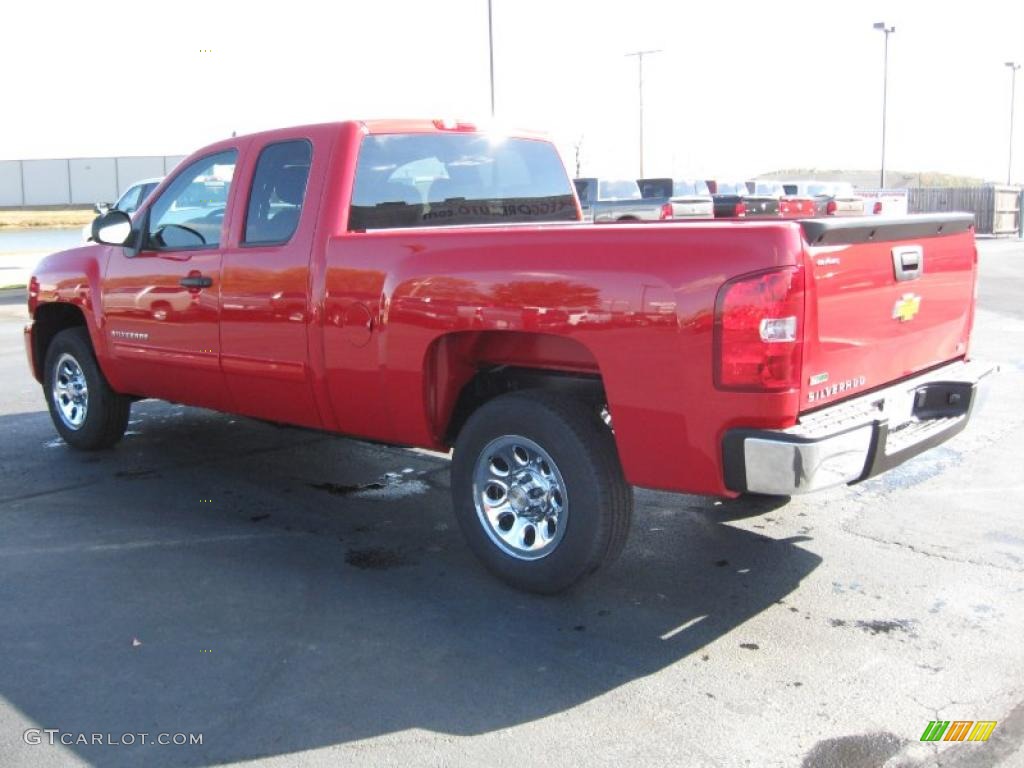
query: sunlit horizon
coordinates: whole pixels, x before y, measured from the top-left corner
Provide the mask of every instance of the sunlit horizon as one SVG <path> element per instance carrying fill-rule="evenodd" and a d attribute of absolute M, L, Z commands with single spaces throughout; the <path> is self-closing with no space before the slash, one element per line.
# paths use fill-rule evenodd
<path fill-rule="evenodd" d="M 880 158 L 883 36 L 871 24 L 882 20 L 897 27 L 890 41 L 887 168 L 909 172 L 934 171 L 1006 181 L 1011 77 L 1005 61 L 1024 61 L 1024 4 L 980 0 L 966 14 L 958 3 L 866 1 L 853 7 L 794 0 L 783 7 L 746 2 L 703 5 L 646 0 L 631 3 L 494 0 L 496 120 L 546 132 L 556 141 L 572 173 L 579 143 L 582 174 L 634 177 L 640 172 L 636 60 L 625 55 L 638 49 L 663 49 L 644 60 L 645 173 L 650 176 L 747 178 L 777 169 L 808 168 L 868 171 L 878 168 Z M 18 31 L 0 52 L 6 83 L 7 116 L 0 142 L 0 159 L 186 154 L 211 141 L 284 125 L 382 117 L 453 117 L 481 122 L 490 118 L 486 0 L 451 0 L 429 4 L 406 1 L 331 7 L 299 0 L 283 5 L 182 1 L 170 7 L 111 2 L 98 9 L 68 2 L 22 5 L 5 10 L 9 29 Z M 1024 176 L 1024 129 L 1019 118 L 1015 138 L 1014 181 Z"/>

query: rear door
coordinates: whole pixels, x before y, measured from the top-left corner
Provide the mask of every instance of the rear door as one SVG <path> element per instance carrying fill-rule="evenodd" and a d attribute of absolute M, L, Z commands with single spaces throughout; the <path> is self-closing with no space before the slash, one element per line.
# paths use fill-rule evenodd
<path fill-rule="evenodd" d="M 973 313 L 973 295 L 977 259 L 973 233 L 973 217 L 968 214 L 943 214 L 891 219 L 819 219 L 801 222 L 807 244 L 806 318 L 802 392 L 803 409 L 809 409 L 873 389 L 965 355 Z"/>
<path fill-rule="evenodd" d="M 179 171 L 141 216 L 143 239 L 139 252 L 133 256 L 124 248 L 112 248 L 102 289 L 104 330 L 124 387 L 133 394 L 159 398 L 228 411 L 229 403 L 220 367 L 219 300 L 222 245 L 238 150 L 229 147 L 197 159 Z"/>
<path fill-rule="evenodd" d="M 326 139 L 315 143 L 313 133 L 323 134 L 323 129 L 312 129 L 309 135 L 273 139 L 261 147 L 253 146 L 248 153 L 250 160 L 239 179 L 245 190 L 245 202 L 223 257 L 221 288 L 221 364 L 237 412 L 272 421 L 314 427 L 323 426 L 313 396 L 307 337 L 314 316 L 309 290 L 310 258 L 321 192 L 326 174 Z"/>

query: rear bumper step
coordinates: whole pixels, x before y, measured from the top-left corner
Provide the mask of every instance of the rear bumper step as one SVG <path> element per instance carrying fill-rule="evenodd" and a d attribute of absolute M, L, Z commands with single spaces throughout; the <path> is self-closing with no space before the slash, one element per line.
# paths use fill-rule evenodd
<path fill-rule="evenodd" d="M 730 430 L 723 440 L 725 483 L 730 490 L 784 496 L 807 493 L 842 484 L 855 483 L 885 471 L 954 436 L 966 427 L 984 382 L 999 368 L 982 363 L 958 361 L 877 391 L 804 415 L 796 426 L 783 430 Z"/>

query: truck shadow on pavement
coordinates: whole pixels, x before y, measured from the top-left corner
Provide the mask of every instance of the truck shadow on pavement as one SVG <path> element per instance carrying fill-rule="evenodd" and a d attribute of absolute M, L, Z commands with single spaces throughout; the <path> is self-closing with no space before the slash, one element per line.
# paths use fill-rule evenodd
<path fill-rule="evenodd" d="M 713 501 L 639 491 L 631 541 L 619 562 L 568 595 L 545 599 L 513 592 L 485 573 L 463 545 L 451 516 L 444 459 L 153 402 L 135 404 L 130 434 L 116 450 L 93 454 L 75 453 L 57 440 L 44 412 L 0 417 L 0 429 L 13 437 L 0 447 L 0 645 L 7 653 L 0 694 L 33 724 L 71 734 L 202 733 L 202 746 L 68 746 L 81 760 L 108 765 L 207 765 L 320 748 L 414 728 L 454 735 L 481 734 L 558 714 L 679 662 L 688 664 L 679 682 L 692 695 L 716 661 L 703 647 L 729 633 L 739 654 L 753 653 L 768 640 L 744 632 L 744 622 L 788 596 L 821 561 L 793 540 L 779 540 L 721 523 Z"/>

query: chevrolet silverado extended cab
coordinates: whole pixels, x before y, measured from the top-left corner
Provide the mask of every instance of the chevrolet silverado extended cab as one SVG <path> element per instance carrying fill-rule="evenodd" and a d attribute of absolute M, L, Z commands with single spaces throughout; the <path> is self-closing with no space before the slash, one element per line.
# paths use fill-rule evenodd
<path fill-rule="evenodd" d="M 452 452 L 453 511 L 470 547 L 490 570 L 517 588 L 559 592 L 615 557 L 624 545 L 632 511 L 632 485 L 730 497 L 746 493 L 789 495 L 866 479 L 963 430 L 985 369 L 967 361 L 977 263 L 971 216 L 958 214 L 898 218 L 710 221 L 643 226 L 582 224 L 579 202 L 554 146 L 536 135 L 494 135 L 457 122 L 377 121 L 306 126 L 228 139 L 195 152 L 162 182 L 133 217 L 113 210 L 95 221 L 95 243 L 50 255 L 37 268 L 28 289 L 27 353 L 59 435 L 76 449 L 108 448 L 121 440 L 134 399 L 152 397 L 377 441 Z"/>

